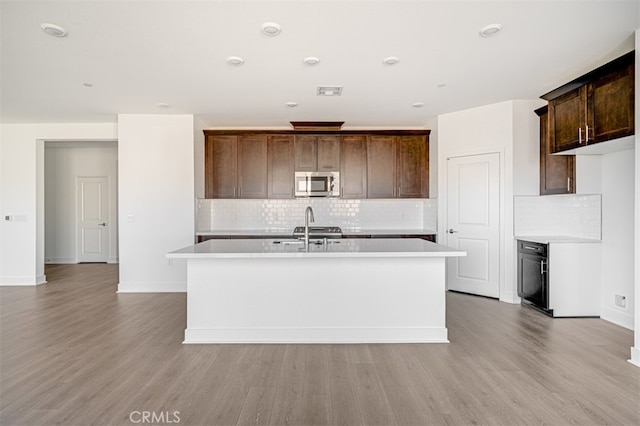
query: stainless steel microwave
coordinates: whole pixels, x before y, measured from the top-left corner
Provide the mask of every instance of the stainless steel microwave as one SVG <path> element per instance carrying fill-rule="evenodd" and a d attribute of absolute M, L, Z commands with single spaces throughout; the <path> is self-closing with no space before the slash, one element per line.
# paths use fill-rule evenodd
<path fill-rule="evenodd" d="M 296 197 L 339 197 L 340 193 L 339 172 L 295 172 L 294 179 Z"/>

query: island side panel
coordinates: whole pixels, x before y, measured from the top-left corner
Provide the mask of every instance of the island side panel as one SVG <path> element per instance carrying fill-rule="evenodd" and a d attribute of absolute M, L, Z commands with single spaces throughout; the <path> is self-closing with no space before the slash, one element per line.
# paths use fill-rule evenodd
<path fill-rule="evenodd" d="M 335 343 L 394 342 L 448 342 L 445 321 L 445 263 L 443 257 L 309 258 L 249 258 L 236 258 L 188 259 L 187 329 L 185 333 L 185 343 Z"/>

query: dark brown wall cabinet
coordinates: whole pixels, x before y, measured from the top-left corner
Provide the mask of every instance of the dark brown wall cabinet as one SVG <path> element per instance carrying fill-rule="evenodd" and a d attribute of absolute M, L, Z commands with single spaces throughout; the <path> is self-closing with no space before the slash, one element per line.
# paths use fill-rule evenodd
<path fill-rule="evenodd" d="M 428 144 L 426 136 L 369 136 L 367 148 L 368 164 L 367 180 L 368 184 L 368 198 L 428 198 Z"/>
<path fill-rule="evenodd" d="M 336 135 L 297 135 L 295 138 L 295 171 L 340 171 L 340 136 Z"/>
<path fill-rule="evenodd" d="M 552 155 L 551 147 L 549 141 L 549 130 L 548 107 L 546 106 L 535 111 L 539 117 L 540 131 L 540 195 L 545 195 L 575 193 L 575 155 Z"/>
<path fill-rule="evenodd" d="M 268 136 L 268 165 L 267 169 L 268 183 L 268 198 L 293 198 L 294 194 L 294 183 L 293 179 L 294 171 L 294 138 L 292 135 Z"/>
<path fill-rule="evenodd" d="M 236 198 L 237 194 L 237 136 L 218 135 L 214 136 L 207 136 L 205 142 L 205 198 Z"/>
<path fill-rule="evenodd" d="M 541 97 L 549 101 L 548 117 L 549 121 L 549 142 L 554 153 L 635 134 L 634 133 L 634 83 L 635 51 L 623 56 Z"/>
<path fill-rule="evenodd" d="M 428 130 L 375 130 L 365 131 L 321 130 L 205 130 L 205 198 L 292 198 L 294 191 L 294 171 L 340 171 L 341 198 L 428 198 Z"/>
<path fill-rule="evenodd" d="M 341 137 L 341 165 L 340 172 L 341 198 L 367 198 L 367 137 L 363 135 L 350 135 Z"/>
<path fill-rule="evenodd" d="M 267 175 L 267 136 L 254 135 L 238 136 L 217 135 L 207 137 L 205 143 L 205 198 L 267 198 L 268 194 Z"/>

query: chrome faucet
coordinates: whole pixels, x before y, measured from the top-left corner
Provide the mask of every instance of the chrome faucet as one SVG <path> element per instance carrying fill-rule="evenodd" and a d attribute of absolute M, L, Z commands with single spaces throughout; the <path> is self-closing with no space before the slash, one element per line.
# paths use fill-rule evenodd
<path fill-rule="evenodd" d="M 305 247 L 309 248 L 308 247 L 309 243 L 309 222 L 314 222 L 314 217 L 313 210 L 311 206 L 307 206 L 306 210 L 305 211 L 305 228 L 304 239 Z"/>

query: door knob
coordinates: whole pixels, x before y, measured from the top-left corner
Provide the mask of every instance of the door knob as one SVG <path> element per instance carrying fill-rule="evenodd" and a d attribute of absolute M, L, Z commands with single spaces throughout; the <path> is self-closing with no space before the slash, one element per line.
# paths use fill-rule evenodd
<path fill-rule="evenodd" d="M 446 232 L 450 234 L 456 233 L 459 232 L 455 230 L 451 228 L 446 231 Z"/>
<path fill-rule="evenodd" d="M 106 226 L 106 223 L 104 222 L 99 224 L 97 225 L 99 226 Z"/>

